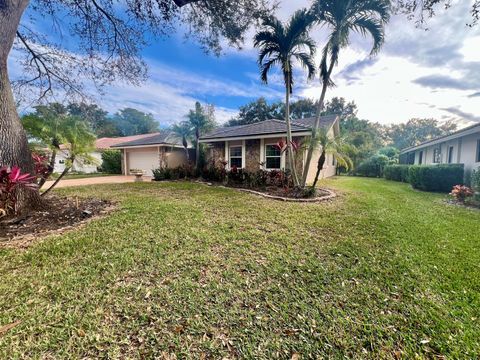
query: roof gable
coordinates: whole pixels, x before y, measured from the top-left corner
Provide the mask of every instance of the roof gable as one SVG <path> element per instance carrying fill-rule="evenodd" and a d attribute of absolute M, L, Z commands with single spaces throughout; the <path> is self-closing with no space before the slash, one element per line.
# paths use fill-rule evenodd
<path fill-rule="evenodd" d="M 163 130 L 155 134 L 131 141 L 124 142 L 116 144 L 111 147 L 125 147 L 138 146 L 159 145 L 171 145 L 182 146 L 182 139 L 176 134 L 172 131 L 167 130 Z"/>

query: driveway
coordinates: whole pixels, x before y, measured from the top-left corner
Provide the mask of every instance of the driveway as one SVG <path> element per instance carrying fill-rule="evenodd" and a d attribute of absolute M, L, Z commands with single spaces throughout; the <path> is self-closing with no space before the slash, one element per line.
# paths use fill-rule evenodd
<path fill-rule="evenodd" d="M 102 184 L 123 183 L 134 182 L 135 176 L 126 176 L 121 175 L 117 176 L 111 176 L 93 177 L 78 179 L 68 179 L 62 180 L 57 184 L 55 188 L 71 187 L 78 186 L 95 185 Z M 46 189 L 53 184 L 53 181 L 47 181 L 42 189 Z M 149 177 L 143 177 L 144 181 L 148 182 L 152 179 Z"/>

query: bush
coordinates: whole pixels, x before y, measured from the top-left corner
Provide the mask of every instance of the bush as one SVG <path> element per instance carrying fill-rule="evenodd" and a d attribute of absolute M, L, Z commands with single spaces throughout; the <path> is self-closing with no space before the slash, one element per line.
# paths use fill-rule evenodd
<path fill-rule="evenodd" d="M 389 165 L 384 168 L 384 175 L 385 179 L 394 181 L 403 182 L 409 182 L 409 173 L 410 165 Z"/>
<path fill-rule="evenodd" d="M 409 181 L 414 188 L 426 191 L 443 192 L 449 192 L 455 185 L 464 184 L 464 164 L 441 164 L 439 165 L 411 165 L 409 171 Z"/>
<path fill-rule="evenodd" d="M 476 201 L 480 201 L 480 168 L 477 168 L 479 169 L 473 171 L 471 175 L 471 186 L 472 188 L 475 192 L 475 199 Z"/>
<path fill-rule="evenodd" d="M 176 180 L 189 178 L 193 178 L 197 177 L 195 169 L 190 165 L 181 165 L 181 166 L 174 168 L 163 167 L 152 170 L 153 176 L 155 181 L 172 180 Z"/>
<path fill-rule="evenodd" d="M 104 150 L 102 153 L 102 164 L 101 168 L 102 172 L 108 173 L 111 174 L 121 174 L 122 172 L 121 165 L 122 159 L 121 152 L 118 150 Z"/>
<path fill-rule="evenodd" d="M 457 201 L 463 203 L 465 203 L 466 199 L 469 198 L 473 197 L 474 193 L 472 189 L 466 186 L 460 185 L 455 185 L 450 193 L 451 196 Z"/>
<path fill-rule="evenodd" d="M 373 177 L 382 177 L 383 175 L 384 167 L 388 165 L 392 161 L 385 155 L 378 154 L 371 157 L 360 164 L 355 171 L 354 174 L 358 176 Z"/>
<path fill-rule="evenodd" d="M 37 184 L 35 183 L 36 177 L 26 173 L 22 174 L 19 167 L 16 166 L 12 168 L 6 167 L 0 168 L 0 218 L 9 214 L 16 212 L 17 194 L 17 190 L 20 186 L 32 190 L 37 190 L 38 188 Z"/>

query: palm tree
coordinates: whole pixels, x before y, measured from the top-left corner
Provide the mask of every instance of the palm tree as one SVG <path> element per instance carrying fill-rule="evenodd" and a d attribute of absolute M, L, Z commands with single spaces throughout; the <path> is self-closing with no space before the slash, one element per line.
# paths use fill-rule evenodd
<path fill-rule="evenodd" d="M 321 148 L 321 154 L 318 161 L 316 174 L 312 185 L 312 189 L 314 189 L 318 181 L 319 176 L 321 171 L 322 170 L 326 160 L 326 155 L 329 154 L 333 156 L 337 164 L 344 167 L 348 170 L 353 167 L 353 163 L 351 159 L 348 155 L 349 145 L 345 143 L 344 139 L 340 137 L 336 137 L 334 138 L 330 137 L 325 129 L 321 128 L 318 132 L 316 137 L 312 138 L 313 148 Z"/>
<path fill-rule="evenodd" d="M 312 137 L 316 136 L 319 128 L 320 116 L 323 109 L 326 92 L 328 87 L 334 85 L 331 79 L 332 70 L 338 62 L 340 50 L 348 46 L 351 32 L 356 32 L 363 36 L 371 36 L 373 40 L 373 44 L 370 53 L 373 56 L 378 53 L 384 43 L 385 33 L 385 26 L 390 17 L 390 0 L 315 0 L 312 6 L 311 11 L 316 18 L 317 22 L 329 28 L 330 32 L 327 43 L 323 48 L 320 69 L 320 79 L 322 83 L 322 89 L 319 101 L 318 100 L 316 119 L 312 132 Z M 308 151 L 302 179 L 302 186 L 305 186 L 309 168 L 314 149 L 314 141 L 312 141 Z"/>
<path fill-rule="evenodd" d="M 269 73 L 275 65 L 279 65 L 282 71 L 286 90 L 285 101 L 285 119 L 287 130 L 287 153 L 289 165 L 295 185 L 299 186 L 299 181 L 296 170 L 295 161 L 292 144 L 292 138 L 290 116 L 290 96 L 293 90 L 293 67 L 292 61 L 296 59 L 307 71 L 308 79 L 312 79 L 315 74 L 315 66 L 313 56 L 315 52 L 315 43 L 313 39 L 309 37 L 308 31 L 314 20 L 313 16 L 306 9 L 302 9 L 295 12 L 286 25 L 274 17 L 268 17 L 263 20 L 264 29 L 256 34 L 254 40 L 254 46 L 260 49 L 258 60 L 260 68 L 262 82 L 267 83 Z"/>
<path fill-rule="evenodd" d="M 182 144 L 184 148 L 186 159 L 188 163 L 189 160 L 188 143 L 188 139 L 192 134 L 192 129 L 191 124 L 187 121 L 183 121 L 181 122 L 173 125 L 172 130 L 177 135 L 182 138 Z"/>
<path fill-rule="evenodd" d="M 200 148 L 199 139 L 201 135 L 211 130 L 215 127 L 215 122 L 214 117 L 213 108 L 211 107 L 206 111 L 199 102 L 195 102 L 195 110 L 190 110 L 187 117 L 193 133 L 195 137 L 196 157 L 196 167 L 200 166 L 199 165 L 200 159 Z"/>

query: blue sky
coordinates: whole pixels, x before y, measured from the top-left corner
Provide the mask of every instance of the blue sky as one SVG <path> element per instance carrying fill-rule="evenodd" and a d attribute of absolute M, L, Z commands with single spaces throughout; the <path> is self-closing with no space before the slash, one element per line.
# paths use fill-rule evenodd
<path fill-rule="evenodd" d="M 417 28 L 403 16 L 394 16 L 387 28 L 386 43 L 381 53 L 373 59 L 368 56 L 369 41 L 356 36 L 352 38 L 351 46 L 341 54 L 340 62 L 333 75 L 337 86 L 327 94 L 327 98 L 342 96 L 357 103 L 360 117 L 385 124 L 403 122 L 414 117 L 432 117 L 441 120 L 454 120 L 461 126 L 480 121 L 480 25 L 471 29 L 464 24 L 472 20 L 469 14 L 471 0 L 453 1 L 453 5 L 447 12 L 440 8 L 435 18 L 428 20 L 428 31 Z M 224 54 L 219 57 L 205 54 L 194 41 L 187 40 L 180 34 L 175 34 L 168 38 L 158 40 L 142 52 L 149 67 L 149 79 L 139 87 L 117 83 L 109 85 L 102 96 L 95 96 L 97 104 L 112 112 L 128 106 L 152 113 L 163 127 L 181 120 L 196 101 L 215 104 L 218 122 L 226 121 L 238 112 L 238 107 L 262 95 L 270 101 L 283 100 L 284 93 L 281 76 L 273 73 L 269 85 L 260 84 L 256 59 L 256 52 L 251 43 L 253 31 L 248 34 L 244 50 L 225 48 Z M 303 73 L 298 69 L 294 96 L 298 98 L 318 98 L 320 86 L 318 80 L 307 82 Z M 282 1 L 277 16 L 284 20 L 297 9 L 309 5 L 309 0 Z M 320 48 L 324 42 L 326 33 L 319 28 L 312 33 Z M 14 78 L 18 70 L 12 59 L 9 64 Z"/>

